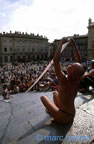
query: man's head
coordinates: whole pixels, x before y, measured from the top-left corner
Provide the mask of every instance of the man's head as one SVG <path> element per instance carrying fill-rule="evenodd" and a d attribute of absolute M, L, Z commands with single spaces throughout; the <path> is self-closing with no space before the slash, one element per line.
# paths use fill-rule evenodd
<path fill-rule="evenodd" d="M 70 77 L 72 79 L 80 79 L 84 73 L 85 72 L 83 66 L 79 63 L 73 63 L 75 64 L 71 64 L 66 68 L 67 70 L 68 77 Z"/>

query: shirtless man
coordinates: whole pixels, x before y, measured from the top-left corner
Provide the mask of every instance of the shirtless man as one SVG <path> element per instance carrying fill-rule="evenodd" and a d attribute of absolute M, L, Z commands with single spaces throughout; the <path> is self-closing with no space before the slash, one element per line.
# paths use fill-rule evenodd
<path fill-rule="evenodd" d="M 58 87 L 58 93 L 53 96 L 54 104 L 47 98 L 49 97 L 43 96 L 42 95 L 41 100 L 44 105 L 50 114 L 54 119 L 56 122 L 61 123 L 67 123 L 71 121 L 73 121 L 75 114 L 74 100 L 77 94 L 78 89 L 79 91 L 80 79 L 84 73 L 84 71 L 83 67 L 80 63 L 81 57 L 76 45 L 73 39 L 70 40 L 70 44 L 72 45 L 74 49 L 75 57 L 76 58 L 78 63 L 73 63 L 75 64 L 70 65 L 66 68 L 67 70 L 67 76 L 62 72 L 61 67 L 59 63 L 60 57 L 61 53 L 60 55 L 61 49 L 63 44 L 67 42 L 68 40 L 67 38 L 63 38 L 60 42 L 58 47 L 56 51 L 53 59 L 54 63 L 55 72 L 57 76 L 59 84 Z"/>

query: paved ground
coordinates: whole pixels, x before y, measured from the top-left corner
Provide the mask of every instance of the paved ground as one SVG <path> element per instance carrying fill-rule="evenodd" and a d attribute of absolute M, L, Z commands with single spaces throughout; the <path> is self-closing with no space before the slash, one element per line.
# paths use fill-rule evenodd
<path fill-rule="evenodd" d="M 76 111 L 76 115 L 73 123 L 71 123 L 67 125 L 62 125 L 56 124 L 52 122 L 50 116 L 45 111 L 45 109 L 40 100 L 40 96 L 45 95 L 47 95 L 52 101 L 52 92 L 32 92 L 30 93 L 25 93 L 14 95 L 13 94 L 13 98 L 11 98 L 9 103 L 7 103 L 3 101 L 1 95 L 0 98 L 0 144 L 38 144 L 36 143 L 42 144 L 47 143 L 51 144 L 72 143 L 90 143 L 94 138 L 94 103 L 93 96 L 89 95 L 83 95 L 79 92 L 78 95 L 75 101 Z"/>

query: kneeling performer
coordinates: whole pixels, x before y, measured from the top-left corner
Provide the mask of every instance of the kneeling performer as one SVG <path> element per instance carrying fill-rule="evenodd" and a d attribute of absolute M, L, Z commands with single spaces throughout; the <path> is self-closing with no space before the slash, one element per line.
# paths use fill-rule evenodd
<path fill-rule="evenodd" d="M 48 98 L 49 97 L 43 96 L 42 95 L 41 100 L 44 105 L 50 114 L 54 119 L 56 122 L 61 123 L 67 123 L 71 121 L 73 121 L 75 115 L 75 111 L 74 100 L 77 94 L 77 92 L 79 89 L 80 84 L 80 80 L 84 73 L 84 69 L 82 65 L 80 64 L 81 58 L 80 54 L 76 45 L 73 39 L 70 39 L 70 43 L 74 49 L 75 58 L 77 59 L 77 63 L 71 64 L 73 65 L 68 65 L 66 69 L 67 71 L 67 75 L 64 74 L 62 70 L 59 62 L 61 53 L 62 45 L 67 42 L 68 42 L 68 40 L 67 38 L 63 38 L 60 42 L 56 51 L 53 59 L 55 72 L 57 76 L 59 85 L 58 84 L 58 89 L 56 93 L 53 95 L 53 99 L 55 104 L 52 103 Z"/>

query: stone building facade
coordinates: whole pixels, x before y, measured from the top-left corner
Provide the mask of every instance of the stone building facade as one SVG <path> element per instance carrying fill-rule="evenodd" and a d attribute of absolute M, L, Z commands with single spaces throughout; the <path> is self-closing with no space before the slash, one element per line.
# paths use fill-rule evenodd
<path fill-rule="evenodd" d="M 10 30 L 10 33 L 4 33 L 6 32 L 0 33 L 0 64 L 15 63 L 23 62 L 27 62 L 43 60 L 47 60 L 48 56 L 48 48 L 49 46 L 48 39 L 45 37 L 37 35 L 24 33 L 17 32 L 13 33 Z"/>
<path fill-rule="evenodd" d="M 86 61 L 87 59 L 88 52 L 87 54 L 88 46 L 88 35 L 76 35 L 72 36 L 69 38 L 73 38 L 75 41 L 77 45 L 81 55 L 83 59 L 83 61 Z M 62 59 L 62 61 L 74 61 L 74 52 L 72 47 L 70 46 L 72 45 L 68 45 L 64 50 L 61 57 Z M 54 53 L 58 45 L 59 41 L 60 40 L 55 40 L 53 43 L 53 56 L 54 54 Z"/>
<path fill-rule="evenodd" d="M 17 32 L 13 33 L 10 30 L 10 33 L 4 33 L 6 32 L 0 33 L 0 64 L 15 63 L 29 62 L 34 61 L 49 60 L 53 59 L 54 54 L 59 42 L 59 40 L 54 40 L 53 43 L 49 43 L 47 38 L 42 36 L 31 34 Z M 84 35 L 79 35 L 67 36 L 74 39 L 77 45 L 81 55 L 83 59 L 83 61 L 90 60 L 94 59 L 94 23 L 90 18 L 88 21 L 88 34 Z M 61 57 L 62 59 L 62 61 L 74 61 L 74 56 L 73 47 L 72 49 L 71 45 L 68 45 L 63 52 Z"/>
<path fill-rule="evenodd" d="M 93 23 L 91 17 L 88 22 L 88 58 L 89 60 L 94 59 L 94 21 Z"/>

